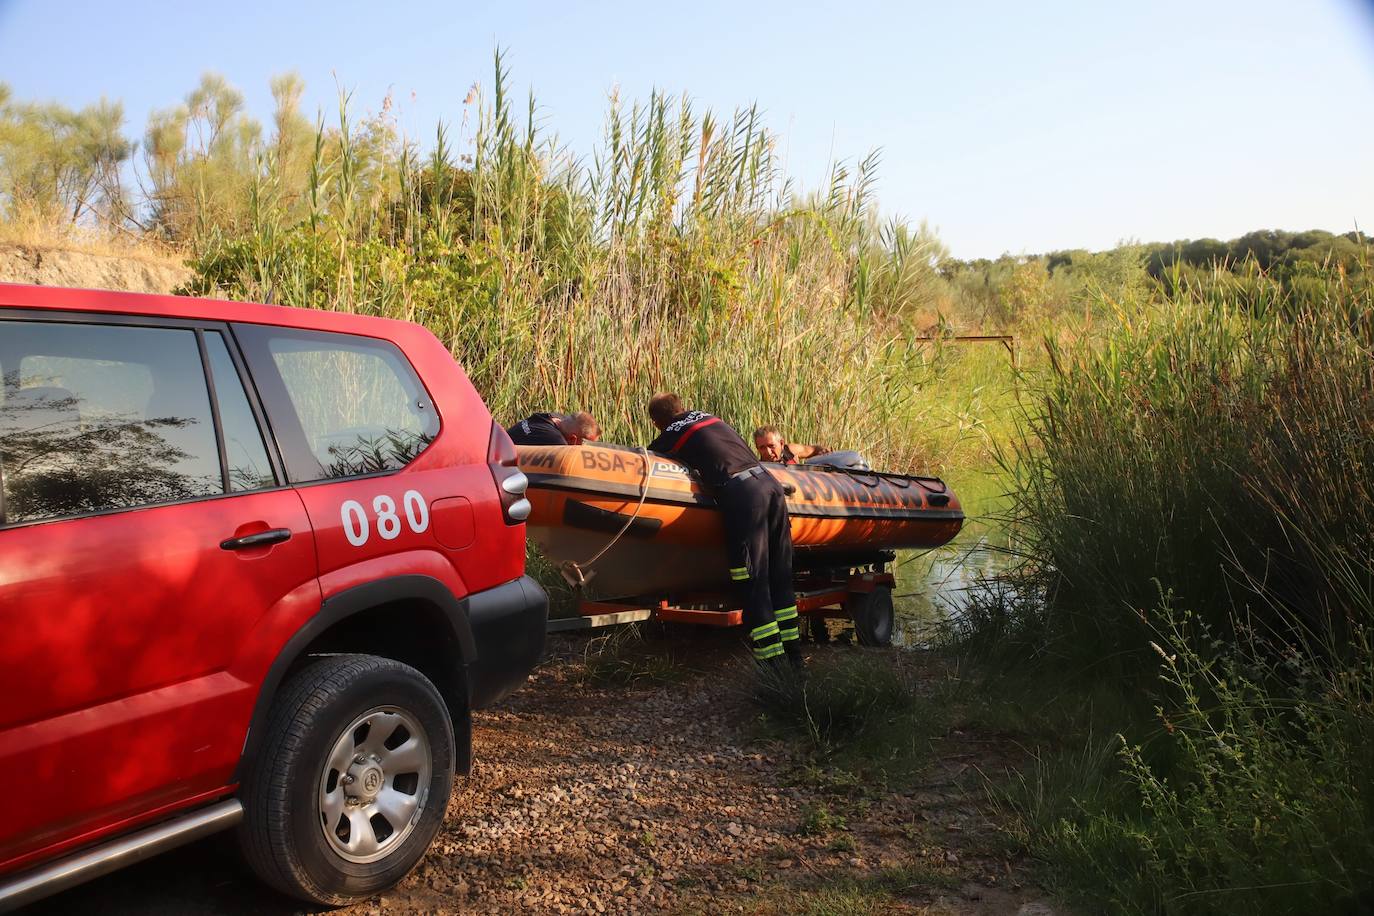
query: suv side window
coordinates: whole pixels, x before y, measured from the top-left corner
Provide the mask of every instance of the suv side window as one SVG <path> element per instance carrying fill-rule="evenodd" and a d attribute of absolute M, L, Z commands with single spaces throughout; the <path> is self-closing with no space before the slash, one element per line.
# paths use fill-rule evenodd
<path fill-rule="evenodd" d="M 195 331 L 178 329 L 0 319 L 0 480 L 3 486 L 3 523 L 14 524 L 176 501 L 223 493 L 223 481 L 208 391 Z"/>
<path fill-rule="evenodd" d="M 276 482 L 259 426 L 248 400 L 243 384 L 222 335 L 217 332 L 206 332 L 204 336 L 207 357 L 214 383 L 225 447 L 225 455 L 230 492 L 241 492 L 273 487 Z"/>
<path fill-rule="evenodd" d="M 236 325 L 234 330 L 241 343 L 275 429 L 291 481 L 295 483 L 366 475 L 399 469 L 415 458 L 437 436 L 440 421 L 428 396 L 412 367 L 394 344 L 372 338 L 253 325 Z"/>

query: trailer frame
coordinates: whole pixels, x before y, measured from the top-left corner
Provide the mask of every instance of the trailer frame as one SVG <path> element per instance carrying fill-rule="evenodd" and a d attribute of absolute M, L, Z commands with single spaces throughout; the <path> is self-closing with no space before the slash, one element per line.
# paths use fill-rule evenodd
<path fill-rule="evenodd" d="M 816 622 L 833 619 L 852 620 L 861 645 L 890 646 L 894 627 L 892 597 L 896 577 L 885 567 L 895 556 L 886 551 L 869 562 L 854 566 L 801 568 L 794 576 L 798 615 Z M 646 621 L 695 625 L 725 629 L 742 625 L 744 615 L 736 599 L 725 590 L 710 590 L 673 594 L 651 594 L 600 599 L 580 598 L 576 616 L 548 620 L 547 631 L 551 633 L 587 630 Z"/>

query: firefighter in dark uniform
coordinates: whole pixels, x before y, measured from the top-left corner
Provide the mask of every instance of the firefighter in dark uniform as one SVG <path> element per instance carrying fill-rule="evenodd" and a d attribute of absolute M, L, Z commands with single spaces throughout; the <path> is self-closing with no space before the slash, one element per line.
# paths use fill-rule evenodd
<path fill-rule="evenodd" d="M 516 445 L 580 445 L 583 441 L 594 442 L 599 439 L 601 430 L 591 414 L 583 412 L 572 414 L 536 413 L 508 428 L 507 433 Z"/>
<path fill-rule="evenodd" d="M 779 668 L 784 653 L 794 669 L 802 669 L 792 565 L 793 554 L 789 519 L 782 487 L 760 464 L 741 436 L 720 418 L 698 411 L 688 411 L 676 394 L 660 394 L 649 402 L 649 414 L 661 434 L 648 448 L 671 457 L 691 467 L 714 496 L 722 512 L 731 577 L 741 593 L 744 623 L 749 629 L 755 659 L 764 667 Z"/>

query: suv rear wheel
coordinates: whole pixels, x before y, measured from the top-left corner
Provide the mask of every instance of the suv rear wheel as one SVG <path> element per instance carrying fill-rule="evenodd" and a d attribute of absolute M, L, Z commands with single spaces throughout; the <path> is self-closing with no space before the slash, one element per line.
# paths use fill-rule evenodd
<path fill-rule="evenodd" d="M 247 861 L 262 879 L 285 893 L 320 904 L 341 905 L 372 895 L 398 882 L 419 860 L 442 824 L 454 773 L 454 740 L 448 710 L 434 685 L 417 670 L 394 660 L 362 655 L 324 657 L 289 678 L 273 706 L 263 745 L 243 785 L 244 820 L 240 828 L 240 843 Z"/>

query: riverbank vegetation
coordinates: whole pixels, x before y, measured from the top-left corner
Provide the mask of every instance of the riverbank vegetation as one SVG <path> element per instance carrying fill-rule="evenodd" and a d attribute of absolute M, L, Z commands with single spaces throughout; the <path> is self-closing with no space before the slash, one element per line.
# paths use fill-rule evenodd
<path fill-rule="evenodd" d="M 1019 739 L 1032 753 L 1028 767 L 985 775 L 1018 845 L 1043 863 L 1047 880 L 1092 911 L 1158 913 L 1348 911 L 1374 905 L 1374 636 L 1374 302 L 1368 241 L 1358 233 L 1278 233 L 955 261 L 928 228 L 882 218 L 874 194 L 880 157 L 835 164 L 823 188 L 800 188 L 784 176 L 774 137 L 754 107 L 720 116 L 677 96 L 610 102 L 600 145 L 579 157 L 545 128 L 535 99 L 514 99 L 499 54 L 491 84 L 474 88 L 460 117 L 421 143 L 399 136 L 387 102 L 373 114 L 345 96 L 327 122 L 303 115 L 299 79 L 274 80 L 275 113 L 267 128 L 250 118 L 233 87 L 209 76 L 177 106 L 153 116 L 141 141 L 127 137 L 117 102 L 77 110 L 16 100 L 0 86 L 0 239 L 21 243 L 82 236 L 179 252 L 194 273 L 182 291 L 421 321 L 452 349 L 499 419 L 551 408 L 593 410 L 614 442 L 646 440 L 645 399 L 666 387 L 744 427 L 776 422 L 797 440 L 863 448 L 881 466 L 958 474 L 1001 464 L 1016 564 L 952 619 L 942 642 L 959 664 L 948 708 Z M 813 745 L 819 760 L 920 760 L 922 728 L 937 727 L 908 687 L 844 668 L 816 678 L 810 703 L 773 716 Z M 1020 371 L 999 347 L 958 345 L 957 333 L 1015 334 Z"/>
<path fill-rule="evenodd" d="M 990 721 L 1025 732 L 1035 763 L 1010 779 L 993 778 L 994 790 L 1018 825 L 1020 839 L 1060 884 L 1092 907 L 1137 913 L 1364 912 L 1374 894 L 1374 664 L 1370 628 L 1374 616 L 1374 295 L 1363 274 L 1332 268 L 1311 274 L 1320 287 L 1212 276 L 1200 284 L 1177 272 L 1167 299 L 1123 316 L 1099 345 L 1049 346 L 1051 366 L 1028 392 L 1022 426 L 1003 457 L 1011 479 L 1012 519 L 1023 564 L 975 602 L 949 634 L 952 650 L 981 662 Z"/>
<path fill-rule="evenodd" d="M 884 466 L 939 472 L 989 464 L 994 443 L 1008 439 L 1016 403 L 1008 352 L 950 341 L 958 333 L 1016 333 L 1023 369 L 1044 363 L 1036 339 L 1047 330 L 1060 341 L 1092 335 L 1139 302 L 1157 299 L 1177 277 L 1232 276 L 1257 287 L 1278 278 L 1290 288 L 1325 263 L 1358 270 L 1361 236 L 1260 231 L 1228 243 L 1204 240 L 958 262 L 929 229 L 882 217 L 874 195 L 881 157 L 835 163 L 824 187 L 801 188 L 783 174 L 775 136 L 756 107 L 725 114 L 701 111 L 685 96 L 609 102 L 601 141 L 592 152 L 568 150 L 545 125 L 534 97 L 515 99 L 499 53 L 490 84 L 474 85 L 454 123 L 420 139 L 400 135 L 389 97 L 374 112 L 343 94 L 335 111 L 313 122 L 302 110 L 304 84 L 290 73 L 271 80 L 274 111 L 265 125 L 249 115 L 240 92 L 209 74 L 182 101 L 152 115 L 141 138 L 126 132 L 121 104 L 104 99 L 80 109 L 16 99 L 0 85 L 0 239 L 61 244 L 76 236 L 84 244 L 181 252 L 195 271 L 184 291 L 396 317 L 424 322 L 455 352 L 498 417 L 511 420 L 535 409 L 586 407 L 603 419 L 609 440 L 636 442 L 649 435 L 641 405 L 652 391 L 671 386 L 744 428 L 775 422 L 795 440 L 859 447 Z"/>
<path fill-rule="evenodd" d="M 6 102 L 1 149 L 32 149 L 40 136 L 74 151 L 68 176 L 52 182 L 31 156 L 0 152 L 7 181 L 0 196 L 7 218 L 113 227 L 184 245 L 196 274 L 186 291 L 422 321 L 453 350 L 495 413 L 508 421 L 540 408 L 588 408 L 602 420 L 611 441 L 640 442 L 650 433 L 642 407 L 652 392 L 672 388 L 745 428 L 776 422 L 798 440 L 861 445 L 886 465 L 933 468 L 983 445 L 975 427 L 984 391 L 934 392 L 946 366 L 960 361 L 928 327 L 936 323 L 939 243 L 925 229 L 879 218 L 872 193 L 879 157 L 835 165 L 825 188 L 802 191 L 783 176 L 774 138 L 752 107 L 725 116 L 698 110 L 689 99 L 655 95 L 640 103 L 610 102 L 602 143 L 591 157 L 577 158 L 541 126 L 534 98 L 515 101 L 498 55 L 493 80 L 471 92 L 460 137 L 441 127 L 424 149 L 399 137 L 387 111 L 355 119 L 356 104 L 343 97 L 335 120 L 311 128 L 299 112 L 300 85 L 287 77 L 273 83 L 278 106 L 270 132 L 246 118 L 237 92 L 209 77 L 179 107 L 154 117 L 141 149 L 148 199 L 135 208 L 128 187 L 101 177 L 132 154 L 132 144 L 99 143 L 82 159 L 87 114 Z M 100 126 L 118 115 L 105 106 Z"/>

